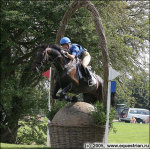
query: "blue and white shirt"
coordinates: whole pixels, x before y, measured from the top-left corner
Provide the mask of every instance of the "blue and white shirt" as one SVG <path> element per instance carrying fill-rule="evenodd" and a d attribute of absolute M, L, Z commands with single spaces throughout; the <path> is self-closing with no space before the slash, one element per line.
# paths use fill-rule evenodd
<path fill-rule="evenodd" d="M 76 44 L 72 44 L 69 49 L 72 55 L 76 55 L 74 56 L 79 57 L 83 54 L 83 52 L 88 50 L 84 49 L 83 51 L 83 49 L 80 45 Z"/>

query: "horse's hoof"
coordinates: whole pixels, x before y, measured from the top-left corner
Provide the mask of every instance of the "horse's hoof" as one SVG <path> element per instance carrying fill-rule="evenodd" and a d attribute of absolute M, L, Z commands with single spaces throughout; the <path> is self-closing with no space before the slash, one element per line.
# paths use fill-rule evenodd
<path fill-rule="evenodd" d="M 64 98 L 65 97 L 65 93 L 63 92 L 62 92 L 59 94 L 61 98 Z"/>
<path fill-rule="evenodd" d="M 71 102 L 77 102 L 78 100 L 79 99 L 75 96 L 73 96 L 71 100 Z"/>
<path fill-rule="evenodd" d="M 64 96 L 64 100 L 68 102 L 70 102 L 71 98 L 67 97 L 69 96 Z"/>
<path fill-rule="evenodd" d="M 71 102 L 71 98 L 66 98 L 67 103 L 68 102 Z"/>

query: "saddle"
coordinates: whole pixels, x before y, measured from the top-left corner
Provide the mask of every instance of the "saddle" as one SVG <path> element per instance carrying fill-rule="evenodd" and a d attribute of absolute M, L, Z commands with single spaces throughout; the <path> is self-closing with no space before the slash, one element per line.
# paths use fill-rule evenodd
<path fill-rule="evenodd" d="M 85 84 L 89 84 L 89 79 L 91 79 L 95 82 L 93 83 L 96 84 L 96 81 L 95 74 L 93 74 L 91 70 L 91 66 L 89 66 L 86 68 L 85 69 L 80 60 L 81 59 L 76 58 L 78 59 L 74 59 L 74 60 L 69 62 L 69 63 L 65 65 L 65 67 L 67 70 L 68 75 L 71 70 L 72 72 L 72 69 L 76 67 L 77 72 L 79 76 L 79 82 Z M 89 77 L 90 75 L 90 78 Z"/>

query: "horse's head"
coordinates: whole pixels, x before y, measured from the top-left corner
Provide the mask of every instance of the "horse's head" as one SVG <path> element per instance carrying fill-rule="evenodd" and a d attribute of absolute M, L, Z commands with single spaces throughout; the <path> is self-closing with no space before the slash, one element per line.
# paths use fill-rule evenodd
<path fill-rule="evenodd" d="M 32 66 L 32 70 L 35 71 L 39 72 L 39 70 L 40 68 L 47 59 L 46 58 L 46 48 L 50 47 L 48 46 L 50 45 L 42 45 L 41 47 L 40 45 L 35 56 L 35 59 Z"/>
<path fill-rule="evenodd" d="M 44 62 L 49 61 L 52 63 L 54 63 L 55 66 L 56 64 L 61 66 L 62 68 L 63 60 L 63 53 L 61 52 L 62 50 L 61 48 L 55 45 L 50 46 L 48 45 L 43 45 L 39 47 L 35 57 L 34 64 L 33 62 L 32 69 L 35 71 L 39 71 L 40 67 L 42 66 Z"/>

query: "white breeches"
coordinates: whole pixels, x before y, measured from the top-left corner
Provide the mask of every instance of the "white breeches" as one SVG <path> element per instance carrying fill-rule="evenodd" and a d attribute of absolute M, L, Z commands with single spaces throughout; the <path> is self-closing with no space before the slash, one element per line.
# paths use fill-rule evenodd
<path fill-rule="evenodd" d="M 84 53 L 82 57 L 82 65 L 86 68 L 90 62 L 91 61 L 91 57 L 89 53 L 90 52 L 84 52 Z"/>

